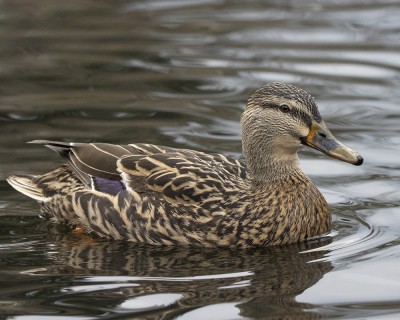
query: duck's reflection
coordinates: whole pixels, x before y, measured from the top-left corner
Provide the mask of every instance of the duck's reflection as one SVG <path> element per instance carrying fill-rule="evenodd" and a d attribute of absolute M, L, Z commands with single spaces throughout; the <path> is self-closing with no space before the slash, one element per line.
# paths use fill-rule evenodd
<path fill-rule="evenodd" d="M 91 292 L 85 291 L 85 298 L 99 303 L 107 301 L 108 309 L 112 308 L 117 309 L 129 300 L 155 294 L 160 295 L 174 294 L 180 296 L 178 300 L 166 305 L 161 300 L 156 310 L 147 310 L 146 314 L 152 318 L 169 318 L 184 314 L 196 308 L 227 302 L 238 302 L 236 306 L 240 311 L 240 316 L 254 318 L 283 318 L 287 319 L 316 318 L 316 314 L 306 311 L 312 307 L 295 302 L 294 297 L 319 281 L 325 273 L 332 269 L 330 262 L 310 262 L 324 257 L 324 251 L 303 252 L 327 244 L 328 240 L 323 240 L 287 246 L 244 250 L 186 248 L 142 246 L 131 243 L 112 241 L 92 241 L 81 236 L 77 238 L 68 238 L 58 239 L 57 244 L 60 248 L 56 263 L 46 271 L 53 273 L 76 276 L 75 285 L 82 285 L 81 280 L 96 284 L 115 283 L 124 284 L 102 289 L 96 288 Z M 138 310 L 133 309 L 131 314 L 137 314 Z"/>

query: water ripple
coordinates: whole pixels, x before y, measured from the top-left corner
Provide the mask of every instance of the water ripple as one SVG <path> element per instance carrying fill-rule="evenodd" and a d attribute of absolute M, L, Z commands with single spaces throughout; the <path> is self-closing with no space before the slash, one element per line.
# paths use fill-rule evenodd
<path fill-rule="evenodd" d="M 22 1 L 1 0 L 0 101 L 0 217 L 1 313 L 13 318 L 97 318 L 101 317 L 162 318 L 262 318 L 269 317 L 295 319 L 318 317 L 375 318 L 398 314 L 399 288 L 398 264 L 400 239 L 399 139 L 399 8 L 397 0 L 367 1 L 344 0 L 336 1 L 249 2 L 209 1 L 63 1 L 39 0 L 28 5 Z M 239 119 L 249 94 L 267 81 L 286 81 L 302 87 L 315 96 L 324 119 L 337 137 L 360 152 L 366 160 L 361 168 L 333 161 L 311 150 L 301 151 L 301 165 L 321 190 L 332 208 L 334 229 L 330 234 L 298 246 L 242 251 L 141 248 L 131 244 L 108 242 L 89 242 L 38 219 L 39 207 L 11 190 L 4 179 L 11 173 L 39 173 L 58 164 L 60 160 L 43 148 L 24 144 L 28 139 L 51 139 L 129 143 L 145 142 L 224 153 L 239 157 L 241 151 Z"/>

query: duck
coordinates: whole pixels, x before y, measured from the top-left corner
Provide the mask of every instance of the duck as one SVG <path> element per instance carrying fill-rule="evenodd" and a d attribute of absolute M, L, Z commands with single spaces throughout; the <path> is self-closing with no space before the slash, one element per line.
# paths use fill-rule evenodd
<path fill-rule="evenodd" d="M 314 98 L 304 90 L 288 83 L 272 82 L 264 85 L 250 96 L 240 119 L 242 141 L 243 161 L 226 155 L 144 143 L 126 144 L 63 142 L 47 140 L 35 140 L 30 143 L 43 145 L 55 151 L 65 160 L 64 164 L 43 175 L 12 175 L 6 180 L 13 188 L 40 203 L 42 215 L 55 223 L 65 224 L 72 229 L 79 228 L 92 237 L 130 241 L 143 244 L 166 246 L 227 247 L 243 248 L 284 245 L 303 241 L 326 234 L 331 230 L 331 217 L 329 207 L 324 197 L 311 180 L 300 168 L 298 152 L 302 146 L 307 146 L 335 159 L 358 166 L 364 162 L 359 153 L 339 141 L 329 130 L 322 118 Z"/>

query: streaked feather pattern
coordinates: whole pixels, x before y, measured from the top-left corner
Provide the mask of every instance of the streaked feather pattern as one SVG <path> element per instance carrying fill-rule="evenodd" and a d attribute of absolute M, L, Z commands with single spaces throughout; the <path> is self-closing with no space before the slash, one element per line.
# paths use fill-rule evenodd
<path fill-rule="evenodd" d="M 241 120 L 244 152 L 246 163 L 220 154 L 207 154 L 203 152 L 146 144 L 117 145 L 102 143 L 73 143 L 38 140 L 31 142 L 44 145 L 55 151 L 65 159 L 67 164 L 43 175 L 33 176 L 10 176 L 7 181 L 17 190 L 41 203 L 43 212 L 53 221 L 83 228 L 92 235 L 158 245 L 216 246 L 244 247 L 274 245 L 291 243 L 327 232 L 330 228 L 330 215 L 326 201 L 312 182 L 298 167 L 297 148 L 305 144 L 345 161 L 360 165 L 363 159 L 352 150 L 336 141 L 324 125 L 313 98 L 299 88 L 285 84 L 273 83 L 265 86 L 251 96 Z M 322 148 L 316 145 L 324 136 L 327 140 L 320 141 Z M 324 130 L 325 134 L 314 135 L 319 130 Z M 282 112 L 279 106 L 282 102 L 285 106 Z"/>
<path fill-rule="evenodd" d="M 196 151 L 165 148 L 160 146 L 136 144 L 119 146 L 93 143 L 89 144 L 42 141 L 34 141 L 34 143 L 42 143 L 59 152 L 61 145 L 63 157 L 70 157 L 74 160 L 67 159 L 68 166 L 64 165 L 45 175 L 32 178 L 31 185 L 36 186 L 35 193 L 44 195 L 46 200 L 42 200 L 42 211 L 53 220 L 75 226 L 82 226 L 90 233 L 97 236 L 160 245 L 245 246 L 287 243 L 293 240 L 285 234 L 298 225 L 289 219 L 291 226 L 270 223 L 268 231 L 261 226 L 265 215 L 271 219 L 279 218 L 279 211 L 272 211 L 264 207 L 265 202 L 271 207 L 281 208 L 283 204 L 275 198 L 278 185 L 268 188 L 257 186 L 261 190 L 256 191 L 250 182 L 245 165 L 239 161 L 220 154 L 211 155 Z M 121 189 L 116 195 L 100 191 L 91 182 L 97 176 L 105 177 L 121 182 Z M 290 200 L 299 197 L 298 192 L 303 190 L 290 188 L 290 184 L 296 185 L 296 177 L 292 177 L 283 188 L 291 192 L 286 194 L 289 203 L 285 203 L 290 209 Z M 294 230 L 305 235 L 314 233 L 312 223 L 306 226 L 310 231 Z M 306 177 L 301 185 L 306 189 L 313 185 Z M 243 220 L 247 211 L 253 211 L 253 220 Z M 20 178 L 11 177 L 8 181 L 12 184 Z M 318 200 L 319 192 L 310 195 Z M 25 190 L 25 194 L 33 197 L 29 190 Z M 263 199 L 258 198 L 262 189 Z M 111 166 L 112 158 L 115 166 Z"/>
<path fill-rule="evenodd" d="M 224 192 L 227 196 L 230 191 L 236 191 L 238 187 L 245 188 L 246 171 L 244 165 L 237 160 L 229 159 L 222 155 L 208 155 L 200 152 L 188 151 L 155 154 L 140 158 L 136 156 L 124 156 L 118 163 L 118 167 L 122 175 L 125 185 L 134 190 L 137 182 L 131 177 L 140 177 L 146 181 L 146 187 L 155 192 L 162 193 L 164 197 L 173 203 L 187 203 L 196 204 L 207 209 L 213 209 L 212 204 L 217 205 L 222 202 L 220 195 Z"/>

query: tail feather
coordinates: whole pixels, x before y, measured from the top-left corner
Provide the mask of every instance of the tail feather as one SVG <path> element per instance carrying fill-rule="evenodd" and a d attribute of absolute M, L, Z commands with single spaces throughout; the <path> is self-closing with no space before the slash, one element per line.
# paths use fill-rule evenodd
<path fill-rule="evenodd" d="M 87 186 L 91 186 L 91 180 L 89 175 L 76 163 L 78 159 L 77 159 L 75 153 L 74 155 L 73 147 L 77 145 L 72 143 L 56 141 L 44 140 L 34 140 L 29 142 L 31 144 L 42 144 L 58 153 L 58 154 L 64 158 L 71 168 L 75 173 L 81 182 Z"/>
<path fill-rule="evenodd" d="M 41 144 L 55 151 L 65 158 L 65 157 L 69 157 L 69 153 L 71 152 L 71 143 L 65 142 L 54 141 L 46 140 L 34 140 L 27 143 L 34 144 Z"/>
<path fill-rule="evenodd" d="M 7 178 L 7 182 L 15 189 L 25 195 L 36 200 L 41 202 L 45 202 L 49 200 L 50 198 L 45 196 L 42 189 L 37 186 L 37 184 L 33 182 L 33 180 L 36 176 L 18 176 L 14 175 Z"/>

